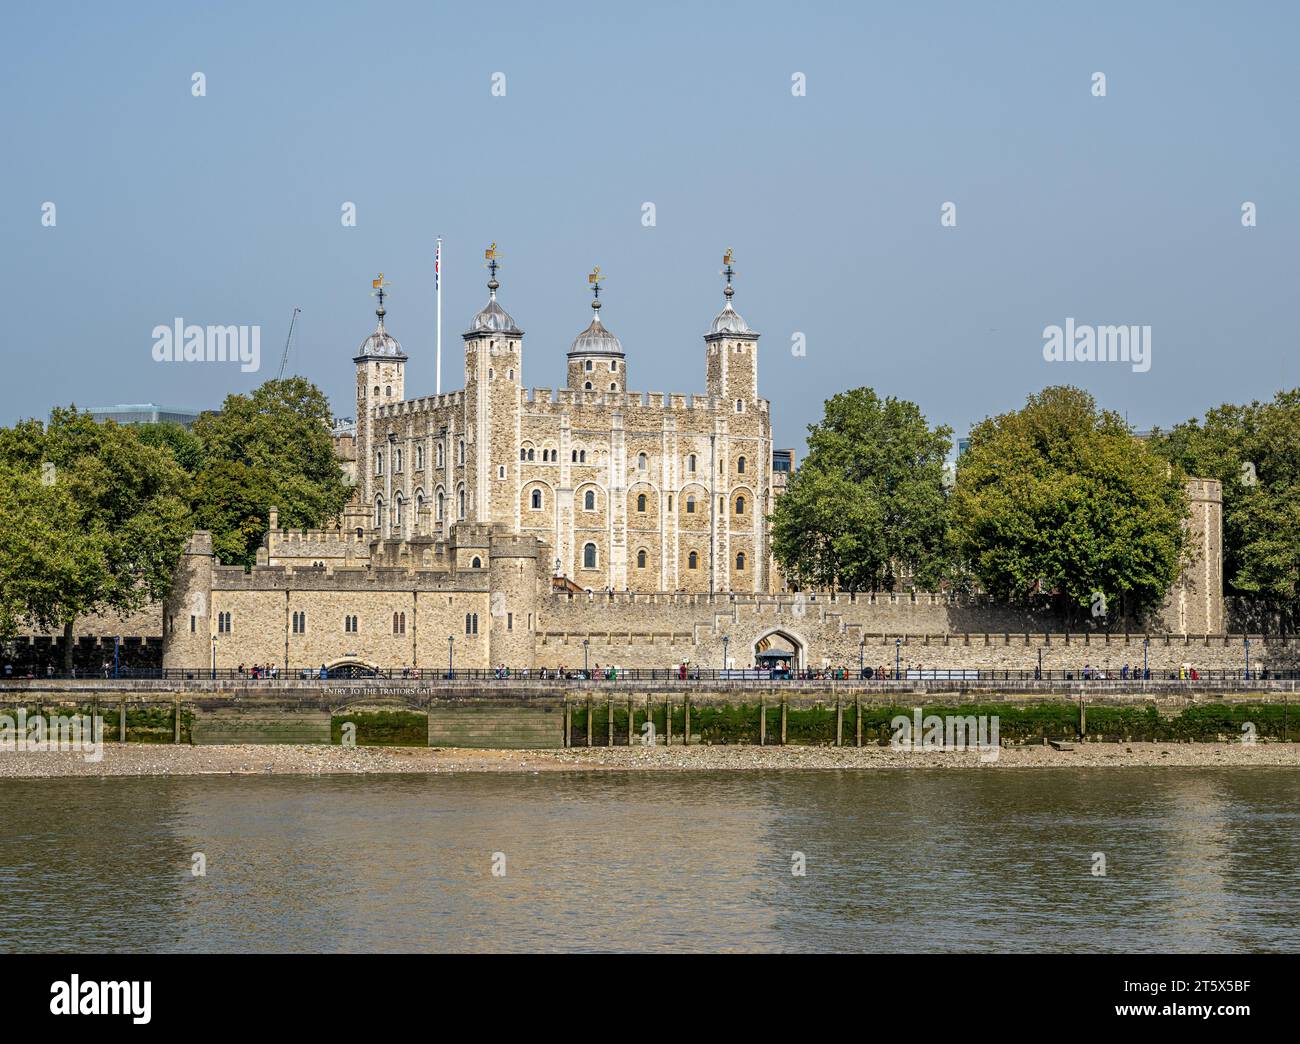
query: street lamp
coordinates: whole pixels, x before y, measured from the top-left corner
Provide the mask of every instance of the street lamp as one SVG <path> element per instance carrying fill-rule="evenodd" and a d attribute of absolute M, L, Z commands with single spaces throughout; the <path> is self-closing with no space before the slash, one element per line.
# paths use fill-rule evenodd
<path fill-rule="evenodd" d="M 216 678 L 216 666 L 217 646 L 218 640 L 216 635 L 211 636 L 212 646 L 212 661 L 211 676 L 214 681 Z"/>
<path fill-rule="evenodd" d="M 588 639 L 584 638 L 583 642 L 584 656 L 584 676 L 588 679 L 590 678 L 589 665 L 589 655 L 588 651 L 589 643 Z"/>
<path fill-rule="evenodd" d="M 724 655 L 723 662 L 723 667 L 724 673 L 728 668 L 728 650 L 729 636 L 724 635 L 722 639 Z"/>
<path fill-rule="evenodd" d="M 454 644 L 454 635 L 449 635 L 448 639 L 449 645 L 449 663 L 448 680 L 452 679 L 454 676 L 453 660 Z"/>
<path fill-rule="evenodd" d="M 119 635 L 114 637 L 114 679 L 119 678 L 119 666 L 120 658 L 119 654 L 121 637 Z"/>
<path fill-rule="evenodd" d="M 896 638 L 896 658 L 895 679 L 899 679 L 900 669 L 901 645 L 901 638 Z"/>
<path fill-rule="evenodd" d="M 865 638 L 861 638 L 859 648 L 860 653 L 859 660 L 859 677 L 860 679 L 865 677 L 865 665 L 864 661 L 865 649 Z"/>
<path fill-rule="evenodd" d="M 1245 679 L 1250 680 L 1250 667 L 1249 660 L 1250 642 L 1248 637 L 1244 637 L 1245 663 Z"/>
<path fill-rule="evenodd" d="M 1148 663 L 1148 658 L 1149 638 L 1144 638 L 1143 647 L 1144 645 L 1144 662 L 1143 679 L 1146 680 L 1149 674 Z"/>

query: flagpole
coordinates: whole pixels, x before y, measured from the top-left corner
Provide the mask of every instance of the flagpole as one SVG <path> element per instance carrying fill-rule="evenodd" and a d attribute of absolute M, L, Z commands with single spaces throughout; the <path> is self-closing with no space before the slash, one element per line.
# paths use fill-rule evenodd
<path fill-rule="evenodd" d="M 436 355 L 435 394 L 441 394 L 441 353 L 442 331 L 442 303 L 441 270 L 440 259 L 442 238 L 438 237 L 436 242 L 435 255 L 436 323 Z"/>

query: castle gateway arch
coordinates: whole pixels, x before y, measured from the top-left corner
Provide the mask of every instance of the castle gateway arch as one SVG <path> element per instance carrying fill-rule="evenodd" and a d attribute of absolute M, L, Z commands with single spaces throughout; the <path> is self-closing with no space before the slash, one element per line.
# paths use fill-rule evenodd
<path fill-rule="evenodd" d="M 800 639 L 786 630 L 774 629 L 762 635 L 754 644 L 754 662 L 761 668 L 770 668 L 786 664 L 793 670 L 802 670 L 805 665 L 806 644 Z"/>

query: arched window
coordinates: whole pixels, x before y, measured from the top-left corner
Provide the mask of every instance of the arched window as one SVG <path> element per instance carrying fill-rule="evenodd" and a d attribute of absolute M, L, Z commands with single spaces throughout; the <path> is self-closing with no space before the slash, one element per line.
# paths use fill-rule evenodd
<path fill-rule="evenodd" d="M 585 449 L 579 451 L 579 463 L 585 463 L 586 459 Z"/>
<path fill-rule="evenodd" d="M 382 450 L 376 451 L 375 464 L 375 474 L 378 476 L 383 474 L 383 454 Z"/>
<path fill-rule="evenodd" d="M 698 553 L 694 551 L 690 551 L 688 558 L 688 568 L 694 570 L 698 568 Z"/>
<path fill-rule="evenodd" d="M 528 461 L 532 462 L 535 458 L 535 453 L 534 449 L 530 448 L 528 450 L 527 457 Z"/>
<path fill-rule="evenodd" d="M 521 462 L 526 461 L 527 457 L 527 452 L 526 448 L 521 448 L 520 453 L 520 458 Z"/>
<path fill-rule="evenodd" d="M 416 470 L 423 470 L 424 466 L 424 448 L 422 444 L 417 444 L 416 449 Z"/>
<path fill-rule="evenodd" d="M 687 459 L 687 471 L 693 473 L 697 470 L 697 459 L 695 454 L 690 454 Z"/>
<path fill-rule="evenodd" d="M 478 569 L 482 568 L 481 558 L 477 557 L 473 557 L 471 565 L 473 569 Z"/>
<path fill-rule="evenodd" d="M 736 555 L 736 567 L 737 571 L 743 571 L 745 568 L 745 554 L 741 552 Z"/>
<path fill-rule="evenodd" d="M 395 523 L 399 530 L 403 523 L 403 497 L 400 491 L 395 494 L 394 508 L 395 512 Z"/>
<path fill-rule="evenodd" d="M 610 372 L 617 372 L 618 366 L 617 360 L 611 360 L 610 365 Z"/>
<path fill-rule="evenodd" d="M 637 461 L 637 469 L 643 471 L 647 469 L 648 465 L 648 457 L 646 453 L 643 452 L 638 454 Z"/>
<path fill-rule="evenodd" d="M 462 438 L 458 443 L 458 452 L 459 464 L 465 464 L 465 443 Z"/>
<path fill-rule="evenodd" d="M 436 466 L 441 469 L 444 465 L 444 450 L 443 443 L 439 442 L 436 446 Z"/>
<path fill-rule="evenodd" d="M 403 463 L 403 452 L 401 448 L 395 448 L 394 467 L 394 472 L 401 472 Z"/>
<path fill-rule="evenodd" d="M 594 543 L 590 542 L 584 545 L 583 554 L 583 567 L 587 569 L 595 569 L 597 565 L 597 549 Z"/>
<path fill-rule="evenodd" d="M 478 622 L 476 613 L 466 614 L 465 621 L 465 633 L 468 635 L 476 635 L 478 632 Z"/>
<path fill-rule="evenodd" d="M 465 490 L 463 486 L 458 489 L 458 518 L 463 519 L 465 518 Z"/>
<path fill-rule="evenodd" d="M 737 469 L 738 473 L 743 474 L 745 471 L 746 460 L 744 456 L 740 456 L 737 461 Z"/>
<path fill-rule="evenodd" d="M 593 490 L 587 490 L 584 496 L 584 510 L 589 511 L 595 510 L 595 495 Z"/>
<path fill-rule="evenodd" d="M 438 490 L 436 494 L 436 519 L 441 522 L 444 517 L 444 494 L 442 490 Z"/>
<path fill-rule="evenodd" d="M 391 397 L 392 393 L 391 385 L 385 385 L 385 397 Z"/>
<path fill-rule="evenodd" d="M 736 498 L 735 511 L 735 515 L 743 515 L 745 511 L 745 500 L 744 496 L 739 496 Z"/>
<path fill-rule="evenodd" d="M 637 511 L 643 514 L 646 510 L 647 504 L 647 499 L 645 494 L 638 494 L 637 499 Z"/>
<path fill-rule="evenodd" d="M 687 496 L 685 504 L 687 513 L 695 513 L 696 505 L 695 498 L 693 494 Z"/>
<path fill-rule="evenodd" d="M 643 549 L 637 551 L 637 568 L 642 569 L 646 568 L 647 556 L 647 552 Z"/>
<path fill-rule="evenodd" d="M 743 400 L 737 398 L 736 403 L 736 412 L 741 414 L 744 410 L 744 404 Z"/>
<path fill-rule="evenodd" d="M 534 489 L 531 494 L 531 506 L 533 510 L 541 510 L 542 506 L 542 492 L 538 489 Z"/>
<path fill-rule="evenodd" d="M 416 500 L 417 522 L 421 512 L 422 512 L 424 505 L 424 496 L 422 490 L 417 490 L 415 500 Z"/>
<path fill-rule="evenodd" d="M 616 383 L 611 383 L 608 389 L 612 392 L 617 392 L 617 387 Z"/>
<path fill-rule="evenodd" d="M 593 371 L 593 361 L 589 359 L 585 363 L 585 371 Z"/>
<path fill-rule="evenodd" d="M 584 385 L 584 390 L 592 390 L 593 386 L 591 381 L 587 381 Z"/>
<path fill-rule="evenodd" d="M 383 524 L 383 514 L 384 508 L 382 495 L 377 495 L 375 502 L 374 529 L 380 529 Z"/>

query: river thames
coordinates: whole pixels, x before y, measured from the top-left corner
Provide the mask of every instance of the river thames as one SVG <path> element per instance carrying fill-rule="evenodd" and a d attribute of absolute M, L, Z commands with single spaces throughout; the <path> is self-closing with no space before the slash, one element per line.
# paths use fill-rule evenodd
<path fill-rule="evenodd" d="M 0 884 L 7 901 L 0 946 L 6 952 L 490 951 L 623 951 L 1276 952 L 1300 949 L 1300 788 L 1294 769 L 1088 769 L 547 773 L 381 776 L 132 778 L 8 780 L 0 788 Z"/>

